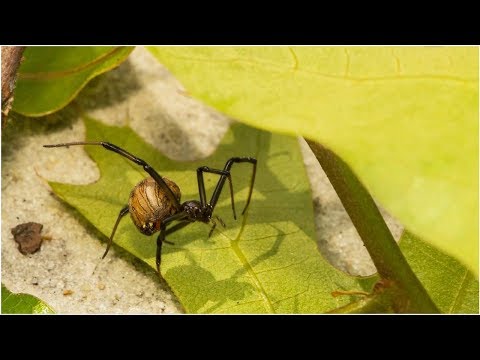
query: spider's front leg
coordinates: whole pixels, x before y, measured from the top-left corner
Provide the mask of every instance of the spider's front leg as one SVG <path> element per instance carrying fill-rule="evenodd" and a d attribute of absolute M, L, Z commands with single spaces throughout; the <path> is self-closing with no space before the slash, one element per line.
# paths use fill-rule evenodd
<path fill-rule="evenodd" d="M 143 168 L 155 181 L 158 185 L 163 191 L 171 203 L 173 204 L 177 211 L 181 211 L 181 206 L 178 200 L 175 195 L 162 177 L 148 163 L 125 150 L 111 143 L 102 141 L 80 141 L 76 142 L 72 142 L 56 144 L 42 145 L 47 148 L 58 147 L 66 147 L 78 145 L 92 145 L 101 146 L 107 150 L 114 152 L 143 167 Z"/>
<path fill-rule="evenodd" d="M 227 161 L 223 170 L 218 169 L 214 169 L 204 166 L 197 169 L 197 175 L 201 206 L 206 206 L 206 194 L 203 176 L 204 172 L 220 175 L 220 178 L 215 188 L 209 204 L 213 211 L 218 201 L 226 180 L 228 179 L 230 187 L 231 202 L 234 219 L 236 219 L 236 214 L 234 200 L 232 180 L 230 171 L 234 163 L 249 163 L 253 165 L 253 170 L 250 182 L 249 190 L 246 204 L 241 214 L 244 215 L 250 203 L 256 174 L 257 160 L 251 157 L 234 157 Z"/>
<path fill-rule="evenodd" d="M 231 202 L 234 219 L 236 220 L 236 214 L 234 202 L 234 198 L 232 181 L 230 172 L 223 170 L 213 169 L 206 166 L 202 166 L 197 169 L 197 177 L 199 193 L 200 201 L 203 208 L 207 205 L 206 194 L 203 175 L 204 172 L 209 173 L 220 175 L 227 178 L 229 182 L 230 190 Z M 213 230 L 209 233 L 211 234 Z M 223 188 L 223 183 L 222 186 Z"/>

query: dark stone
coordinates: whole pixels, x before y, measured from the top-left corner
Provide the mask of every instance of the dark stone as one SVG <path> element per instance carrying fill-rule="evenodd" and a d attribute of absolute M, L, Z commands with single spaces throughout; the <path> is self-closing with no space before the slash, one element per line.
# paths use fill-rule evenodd
<path fill-rule="evenodd" d="M 19 246 L 18 248 L 21 253 L 25 255 L 34 253 L 40 249 L 43 240 L 40 234 L 43 227 L 43 225 L 38 223 L 31 222 L 20 224 L 10 230 Z"/>

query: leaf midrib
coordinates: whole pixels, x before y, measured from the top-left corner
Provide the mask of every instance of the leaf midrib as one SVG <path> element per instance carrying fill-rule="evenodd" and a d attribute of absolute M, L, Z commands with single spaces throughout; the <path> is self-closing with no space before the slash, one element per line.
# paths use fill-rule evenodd
<path fill-rule="evenodd" d="M 248 260 L 239 246 L 239 242 L 242 234 L 246 225 L 248 217 L 248 211 L 243 218 L 241 228 L 235 240 L 231 240 L 230 246 L 234 253 L 242 264 L 246 271 L 250 276 L 257 290 L 260 294 L 267 309 L 269 313 L 275 313 L 275 310 L 266 292 Z"/>
<path fill-rule="evenodd" d="M 449 313 L 453 313 L 460 307 L 462 303 L 460 300 L 463 299 L 465 291 L 467 286 L 466 286 L 468 274 L 468 270 L 466 269 L 460 285 L 458 289 L 454 300 L 449 310 Z"/>
<path fill-rule="evenodd" d="M 249 261 L 241 249 L 239 245 L 240 240 L 244 230 L 247 223 L 249 211 L 247 210 L 242 219 L 240 229 L 235 239 L 230 239 L 230 247 L 235 255 L 238 259 L 244 268 L 246 272 L 250 277 L 254 285 L 261 297 L 266 309 L 269 313 L 276 313 L 272 303 L 269 298 L 267 293 Z M 256 141 L 255 157 L 258 161 L 261 145 L 260 147 L 262 133 L 258 133 Z"/>

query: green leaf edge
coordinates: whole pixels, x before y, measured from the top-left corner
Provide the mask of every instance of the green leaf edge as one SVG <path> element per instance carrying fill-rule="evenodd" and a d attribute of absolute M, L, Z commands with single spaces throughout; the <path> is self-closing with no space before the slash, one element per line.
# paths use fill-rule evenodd
<path fill-rule="evenodd" d="M 115 49 L 111 53 L 112 57 L 113 56 L 125 49 L 125 53 L 121 56 L 118 57 L 117 61 L 113 63 L 108 67 L 93 71 L 85 80 L 72 94 L 65 102 L 57 107 L 47 111 L 36 113 L 26 112 L 19 110 L 15 108 L 15 102 L 13 103 L 12 110 L 17 113 L 29 117 L 39 117 L 49 115 L 62 109 L 72 102 L 73 100 L 86 85 L 89 81 L 98 76 L 119 66 L 122 62 L 126 60 L 135 47 L 133 46 L 122 46 Z"/>
<path fill-rule="evenodd" d="M 23 293 L 13 293 L 2 283 L 1 293 L 2 301 L 2 314 L 56 314 L 52 307 L 35 296 L 29 294 Z M 18 312 L 14 310 L 21 302 L 35 302 L 37 303 L 34 305 L 27 304 L 31 307 L 31 312 Z M 12 297 L 16 298 L 16 304 L 13 309 L 9 307 L 5 310 L 5 304 L 7 300 Z"/>

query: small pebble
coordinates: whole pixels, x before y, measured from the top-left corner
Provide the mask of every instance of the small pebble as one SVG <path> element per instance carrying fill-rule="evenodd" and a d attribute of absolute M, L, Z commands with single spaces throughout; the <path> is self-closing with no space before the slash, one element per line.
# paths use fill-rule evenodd
<path fill-rule="evenodd" d="M 43 240 L 40 234 L 43 227 L 43 225 L 38 223 L 32 222 L 20 224 L 11 229 L 11 232 L 14 237 L 15 242 L 19 244 L 18 250 L 24 255 L 31 254 L 37 252 L 40 248 Z"/>
<path fill-rule="evenodd" d="M 32 285 L 38 285 L 39 283 L 39 281 L 37 277 L 33 277 L 31 281 Z"/>
<path fill-rule="evenodd" d="M 106 286 L 104 286 L 106 285 L 102 283 L 98 283 L 97 287 L 99 288 L 97 289 L 104 290 Z"/>

